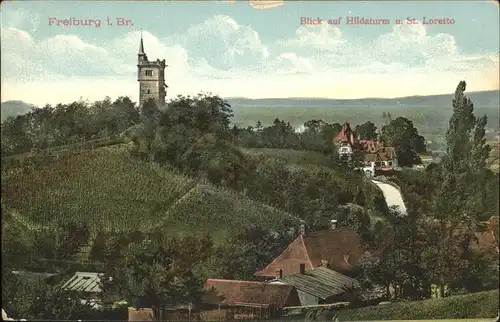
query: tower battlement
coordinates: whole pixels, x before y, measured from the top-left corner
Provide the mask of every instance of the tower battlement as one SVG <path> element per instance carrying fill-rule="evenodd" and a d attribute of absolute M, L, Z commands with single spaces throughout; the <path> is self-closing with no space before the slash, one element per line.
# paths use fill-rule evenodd
<path fill-rule="evenodd" d="M 145 52 L 142 36 L 141 35 L 138 57 L 138 62 L 137 66 L 138 70 L 139 92 L 139 107 L 141 108 L 149 99 L 153 99 L 157 103 L 159 108 L 165 107 L 166 91 L 168 87 L 165 82 L 165 68 L 168 66 L 165 59 L 162 60 L 158 59 L 155 61 L 149 61 Z"/>

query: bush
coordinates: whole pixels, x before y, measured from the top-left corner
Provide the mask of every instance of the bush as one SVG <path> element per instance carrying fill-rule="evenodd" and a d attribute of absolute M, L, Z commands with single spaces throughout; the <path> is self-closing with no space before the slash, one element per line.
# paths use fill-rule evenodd
<path fill-rule="evenodd" d="M 411 302 L 403 302 L 391 304 L 353 309 L 340 311 L 339 318 L 342 321 L 367 320 L 430 319 L 491 318 L 497 316 L 499 307 L 498 301 L 499 291 L 494 289 L 494 291 L 482 292 L 458 296 L 453 296 L 445 298 Z"/>

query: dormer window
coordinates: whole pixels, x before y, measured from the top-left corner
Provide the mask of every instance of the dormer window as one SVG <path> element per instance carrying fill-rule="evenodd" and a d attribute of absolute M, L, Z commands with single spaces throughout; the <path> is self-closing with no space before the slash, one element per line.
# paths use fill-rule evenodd
<path fill-rule="evenodd" d="M 146 76 L 153 76 L 153 71 L 151 70 L 146 70 L 145 73 Z"/>

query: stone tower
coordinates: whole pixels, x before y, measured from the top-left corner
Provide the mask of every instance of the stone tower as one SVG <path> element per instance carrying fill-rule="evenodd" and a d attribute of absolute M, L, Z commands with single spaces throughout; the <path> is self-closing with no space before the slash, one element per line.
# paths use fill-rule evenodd
<path fill-rule="evenodd" d="M 143 40 L 141 35 L 138 57 L 138 65 L 139 97 L 139 107 L 141 108 L 145 102 L 152 98 L 157 102 L 159 108 L 165 108 L 166 88 L 168 87 L 165 82 L 165 67 L 167 67 L 165 60 L 148 61 L 147 55 L 144 50 Z"/>

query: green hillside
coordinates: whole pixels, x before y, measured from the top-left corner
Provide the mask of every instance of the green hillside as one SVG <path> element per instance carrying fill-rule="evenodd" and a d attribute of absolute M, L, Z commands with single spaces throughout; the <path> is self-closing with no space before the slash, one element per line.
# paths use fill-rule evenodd
<path fill-rule="evenodd" d="M 129 231 L 136 230 L 147 231 L 155 227 L 160 228 L 167 234 L 176 235 L 186 233 L 195 233 L 210 232 L 216 237 L 221 238 L 229 232 L 234 232 L 253 223 L 258 223 L 277 228 L 285 221 L 295 220 L 295 218 L 279 210 L 245 198 L 232 192 L 227 191 L 199 182 L 177 173 L 143 161 L 129 158 L 125 144 L 81 152 L 46 165 L 19 172 L 12 172 L 2 178 L 2 195 L 3 205 L 9 210 L 16 210 L 20 216 L 36 225 L 48 226 L 71 218 L 87 222 L 91 227 L 94 235 L 100 231 Z"/>
<path fill-rule="evenodd" d="M 257 148 L 249 148 L 247 149 L 242 149 L 242 151 L 248 154 L 253 155 L 260 155 L 270 157 L 285 159 L 288 163 L 295 164 L 305 165 L 312 164 L 326 166 L 330 165 L 332 163 L 330 159 L 324 154 L 320 152 L 298 150 L 286 149 Z"/>

